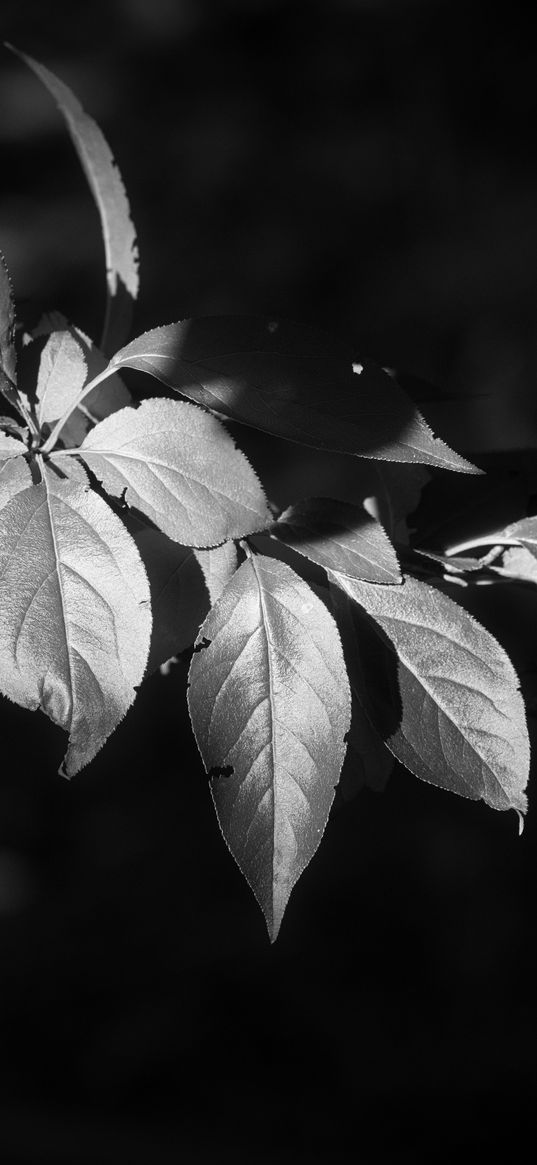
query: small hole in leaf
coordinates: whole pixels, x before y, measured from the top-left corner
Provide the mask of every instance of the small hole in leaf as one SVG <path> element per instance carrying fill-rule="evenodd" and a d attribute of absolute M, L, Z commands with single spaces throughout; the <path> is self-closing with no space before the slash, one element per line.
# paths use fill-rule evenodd
<path fill-rule="evenodd" d="M 204 636 L 201 641 L 194 646 L 193 651 L 195 654 L 209 647 L 212 641 Z"/>
<path fill-rule="evenodd" d="M 232 776 L 234 772 L 234 768 L 231 764 L 227 766 L 213 766 L 208 773 L 208 777 L 210 781 L 222 778 L 228 778 Z"/>

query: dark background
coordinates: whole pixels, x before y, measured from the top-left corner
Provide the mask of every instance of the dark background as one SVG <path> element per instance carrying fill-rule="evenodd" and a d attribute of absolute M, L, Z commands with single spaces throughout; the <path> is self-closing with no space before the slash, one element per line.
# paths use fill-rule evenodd
<path fill-rule="evenodd" d="M 293 893 L 278 941 L 270 948 L 261 914 L 221 838 L 184 709 L 184 668 L 178 664 L 168 677 L 149 678 L 126 719 L 91 766 L 69 785 L 56 775 L 64 740 L 47 721 L 2 702 L 0 795 L 0 1150 L 5 1163 L 205 1162 L 223 1158 L 259 1162 L 421 1162 L 469 1159 L 493 1147 L 515 1154 L 535 1099 L 535 830 L 531 809 L 522 841 L 514 817 L 450 796 L 397 769 L 383 795 L 366 790 L 334 813 L 319 851 Z M 274 314 L 323 325 L 352 339 L 358 351 L 433 383 L 420 393 L 424 410 L 445 438 L 516 483 L 536 444 L 537 166 L 535 127 L 537 45 L 522 4 L 494 16 L 489 4 L 399 0 L 291 4 L 192 0 L 110 0 L 107 4 L 51 5 L 3 0 L 3 36 L 59 73 L 99 123 L 121 164 L 141 247 L 141 290 L 134 331 L 188 316 L 216 313 Z M 99 335 L 103 306 L 102 256 L 97 217 L 60 117 L 32 74 L 4 51 L 0 71 L 0 238 L 23 315 L 31 302 L 62 310 L 90 334 Z M 534 594 L 517 588 L 481 597 L 476 612 L 508 648 L 520 673 L 534 675 L 537 643 Z M 299 454 L 289 444 L 287 468 Z"/>

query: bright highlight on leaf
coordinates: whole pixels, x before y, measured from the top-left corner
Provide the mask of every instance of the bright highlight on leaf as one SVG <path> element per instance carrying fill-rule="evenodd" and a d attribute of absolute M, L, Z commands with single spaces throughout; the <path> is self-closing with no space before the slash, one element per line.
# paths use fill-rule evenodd
<path fill-rule="evenodd" d="M 236 446 L 220 422 L 202 410 L 184 402 L 154 399 L 143 402 L 138 409 L 124 408 L 94 427 L 82 443 L 80 455 L 109 493 L 117 497 L 123 495 L 127 504 L 139 510 L 169 537 L 185 545 L 201 547 L 213 546 L 228 539 L 243 537 L 266 526 L 271 517 L 261 485 L 245 456 Z"/>
<path fill-rule="evenodd" d="M 224 838 L 264 912 L 271 941 L 276 938 L 292 888 L 316 851 L 326 824 L 345 753 L 345 738 L 350 722 L 350 694 L 337 625 L 322 602 L 286 564 L 258 555 L 244 561 L 201 627 L 197 645 L 209 644 L 193 655 L 189 677 L 189 709 L 198 746 L 211 781 L 211 791 Z"/>
<path fill-rule="evenodd" d="M 469 473 L 481 472 L 435 437 L 422 416 L 397 383 L 381 368 L 367 361 L 359 375 L 353 371 L 353 352 L 343 343 L 313 329 L 287 322 L 245 317 L 207 317 L 156 328 L 135 339 L 112 358 L 111 367 L 129 366 L 145 371 L 192 400 L 227 417 L 284 438 L 323 449 L 393 461 L 421 463 Z"/>
<path fill-rule="evenodd" d="M 500 644 L 474 618 L 441 591 L 408 576 L 399 589 L 362 583 L 334 574 L 334 581 L 350 598 L 359 603 L 381 629 L 395 653 L 402 711 L 399 725 L 386 742 L 399 760 L 419 778 L 472 799 L 482 799 L 496 810 L 516 809 L 520 815 L 527 809 L 526 789 L 530 757 L 524 707 L 515 672 Z"/>
<path fill-rule="evenodd" d="M 143 676 L 149 648 L 151 621 L 149 586 L 136 546 L 119 520 L 97 494 L 78 485 L 59 480 L 46 470 L 43 483 L 21 491 L 0 512 L 0 691 L 27 709 L 40 708 L 70 735 L 65 762 L 65 772 L 70 777 L 91 761 L 130 707 Z"/>

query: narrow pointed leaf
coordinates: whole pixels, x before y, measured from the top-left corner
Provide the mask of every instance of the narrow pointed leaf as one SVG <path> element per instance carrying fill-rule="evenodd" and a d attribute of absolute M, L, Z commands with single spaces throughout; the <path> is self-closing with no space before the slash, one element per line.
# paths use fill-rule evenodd
<path fill-rule="evenodd" d="M 362 508 L 328 498 L 312 498 L 299 502 L 285 511 L 271 528 L 271 533 L 298 552 L 324 568 L 339 571 L 349 577 L 377 583 L 400 583 L 401 579 L 396 553 L 380 523 L 376 521 Z"/>
<path fill-rule="evenodd" d="M 138 254 L 135 231 L 130 215 L 130 209 L 121 176 L 105 138 L 95 121 L 87 115 L 72 91 L 49 70 L 26 54 L 13 50 L 29 66 L 51 94 L 61 112 L 85 173 L 100 215 L 106 262 L 107 294 L 107 310 L 102 347 L 108 353 L 113 352 L 128 337 L 132 315 L 132 305 L 138 293 Z"/>
<path fill-rule="evenodd" d="M 361 583 L 334 574 L 337 585 L 362 606 L 377 624 L 398 660 L 398 676 L 402 711 L 399 725 L 387 741 L 395 756 L 419 778 L 472 799 L 481 799 L 498 810 L 513 808 L 523 815 L 527 806 L 525 791 L 529 766 L 529 746 L 524 707 L 515 670 L 501 646 L 473 617 L 440 590 L 407 576 L 402 587 L 392 588 Z"/>
<path fill-rule="evenodd" d="M 203 573 L 210 600 L 210 605 L 213 606 L 237 569 L 237 550 L 234 541 L 228 541 L 217 547 L 204 550 L 200 549 L 194 549 L 194 553 Z"/>
<path fill-rule="evenodd" d="M 190 670 L 188 700 L 196 740 L 211 782 L 211 790 L 223 836 L 262 908 L 272 942 L 276 937 L 292 889 L 316 850 L 326 824 L 345 753 L 345 736 L 350 724 L 350 696 L 340 639 L 335 622 L 323 603 L 286 564 L 260 556 L 244 561 L 203 623 Z"/>
<path fill-rule="evenodd" d="M 118 518 L 98 495 L 82 486 L 57 479 L 46 469 L 43 483 L 22 491 L 0 511 L 0 691 L 24 707 L 42 710 L 70 735 L 64 770 L 69 777 L 91 761 L 132 704 L 147 662 L 151 625 L 149 585 L 136 546 Z"/>
<path fill-rule="evenodd" d="M 370 362 L 360 365 L 360 374 L 353 370 L 353 351 L 342 342 L 307 327 L 280 321 L 234 317 L 208 317 L 159 327 L 135 339 L 112 358 L 112 367 L 130 366 L 145 371 L 192 400 L 227 417 L 283 438 L 319 448 L 391 461 L 416 462 L 472 473 L 480 472 L 433 435 L 423 417 L 396 382 L 384 370 Z"/>
<path fill-rule="evenodd" d="M 139 510 L 172 539 L 188 546 L 206 547 L 262 529 L 272 519 L 261 485 L 245 456 L 235 445 L 221 423 L 208 413 L 185 402 L 154 399 L 144 401 L 138 409 L 125 408 L 100 422 L 85 438 L 80 449 L 80 455 L 111 495 L 124 497 L 127 504 Z"/>
<path fill-rule="evenodd" d="M 14 343 L 15 311 L 10 277 L 4 257 L 0 250 L 0 389 L 8 388 L 16 382 L 16 355 Z"/>
<path fill-rule="evenodd" d="M 69 407 L 75 397 L 79 394 L 87 379 L 87 367 L 83 349 L 71 329 L 67 328 L 51 333 L 41 354 L 36 391 L 37 399 L 36 414 L 40 425 L 58 420 Z"/>
<path fill-rule="evenodd" d="M 27 488 L 33 483 L 29 466 L 24 457 L 20 456 L 0 462 L 0 509 L 18 493 Z"/>

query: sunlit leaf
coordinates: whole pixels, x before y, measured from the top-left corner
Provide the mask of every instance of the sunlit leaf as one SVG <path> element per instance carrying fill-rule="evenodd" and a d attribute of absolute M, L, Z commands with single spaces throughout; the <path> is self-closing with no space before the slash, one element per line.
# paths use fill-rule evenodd
<path fill-rule="evenodd" d="M 129 366 L 145 371 L 192 400 L 227 417 L 284 438 L 318 448 L 395 461 L 424 463 L 469 473 L 481 472 L 435 437 L 421 415 L 397 383 L 384 370 L 371 362 L 353 366 L 353 351 L 341 341 L 304 326 L 252 317 L 207 317 L 159 327 L 135 339 L 112 358 L 111 367 Z"/>
<path fill-rule="evenodd" d="M 36 413 L 40 425 L 58 420 L 68 408 L 74 399 L 80 392 L 87 379 L 87 365 L 82 348 L 72 330 L 68 328 L 52 332 L 46 342 L 41 354 L 36 391 L 37 400 Z"/>
<path fill-rule="evenodd" d="M 32 332 L 33 341 L 37 341 L 45 336 L 52 338 L 53 333 L 68 333 L 71 338 L 71 344 L 76 346 L 85 363 L 84 379 L 70 375 L 67 367 L 63 380 L 62 407 L 57 416 L 42 418 L 48 420 L 56 420 L 67 411 L 83 387 L 98 376 L 108 364 L 106 357 L 87 335 L 79 328 L 73 325 L 59 311 L 44 314 Z M 132 397 L 119 375 L 115 374 L 99 384 L 85 396 L 83 402 L 71 414 L 61 430 L 61 442 L 67 447 L 78 446 L 95 423 L 121 408 L 132 404 Z M 23 365 L 31 358 L 34 345 L 32 341 L 23 351 Z M 40 358 L 42 364 L 46 348 Z M 39 376 L 43 375 L 39 367 Z"/>
<path fill-rule="evenodd" d="M 522 815 L 528 802 L 525 794 L 529 765 L 529 746 L 523 702 L 514 668 L 498 642 L 467 612 L 438 589 L 408 576 L 400 588 L 361 583 L 335 574 L 333 580 L 371 616 L 396 655 L 400 697 L 402 706 L 400 723 L 387 742 L 397 758 L 419 778 L 473 799 L 482 799 L 498 810 L 514 808 Z"/>
<path fill-rule="evenodd" d="M 0 462 L 17 457 L 26 452 L 26 446 L 19 437 L 6 433 L 0 429 Z"/>
<path fill-rule="evenodd" d="M 271 528 L 271 533 L 298 552 L 324 568 L 337 570 L 352 578 L 381 583 L 399 583 L 401 579 L 396 553 L 381 525 L 362 508 L 328 498 L 313 498 L 299 502 L 285 511 Z"/>
<path fill-rule="evenodd" d="M 0 462 L 0 509 L 18 493 L 32 484 L 32 479 L 29 465 L 23 456 L 17 456 Z"/>
<path fill-rule="evenodd" d="M 301 579 L 284 563 L 258 555 L 247 559 L 236 572 L 202 626 L 190 669 L 188 699 L 195 736 L 211 783 L 211 791 L 224 838 L 264 912 L 271 940 L 275 940 L 292 889 L 316 850 L 326 824 L 345 753 L 345 738 L 350 722 L 350 694 L 337 625 L 325 606 Z"/>
<path fill-rule="evenodd" d="M 132 704 L 145 670 L 150 638 L 151 622 L 149 585 L 136 546 L 119 519 L 96 493 L 79 485 L 59 480 L 47 469 L 42 484 L 32 486 L 15 496 L 0 512 L 0 691 L 29 710 L 40 708 L 69 734 L 69 745 L 65 759 L 65 775 L 72 776 L 91 761 Z"/>
<path fill-rule="evenodd" d="M 81 162 L 100 215 L 106 262 L 107 292 L 107 309 L 102 348 L 108 353 L 113 352 L 128 337 L 132 315 L 132 304 L 138 293 L 138 254 L 135 231 L 130 215 L 130 210 L 122 179 L 109 147 L 100 129 L 93 119 L 87 115 L 72 91 L 49 70 L 29 56 L 15 49 L 17 54 L 33 71 L 52 95 L 62 115 Z"/>
<path fill-rule="evenodd" d="M 172 539 L 190 546 L 206 547 L 246 535 L 267 525 L 271 517 L 261 486 L 251 466 L 216 418 L 186 402 L 153 399 L 144 401 L 138 409 L 125 408 L 100 422 L 85 438 L 80 449 L 81 456 L 110 494 L 123 497 L 127 504 L 139 510 Z"/>

